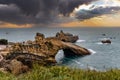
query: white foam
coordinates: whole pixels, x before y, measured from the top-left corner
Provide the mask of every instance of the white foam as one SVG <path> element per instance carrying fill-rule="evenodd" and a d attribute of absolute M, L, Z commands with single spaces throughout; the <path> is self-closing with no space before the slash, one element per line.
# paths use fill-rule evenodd
<path fill-rule="evenodd" d="M 95 44 L 101 45 L 104 43 L 101 42 L 99 42 Z"/>
<path fill-rule="evenodd" d="M 81 42 L 85 42 L 87 40 L 79 40 L 75 41 L 80 43 Z"/>
<path fill-rule="evenodd" d="M 93 54 L 94 54 L 96 53 L 97 52 L 91 49 L 87 49 Z"/>
<path fill-rule="evenodd" d="M 62 63 L 62 58 L 63 60 L 64 56 L 63 52 L 64 54 L 63 50 L 59 50 L 55 57 L 55 59 L 58 63 Z"/>
<path fill-rule="evenodd" d="M 73 61 L 81 66 L 83 66 L 83 63 L 82 65 L 79 61 L 75 60 L 71 60 Z"/>
<path fill-rule="evenodd" d="M 82 64 L 78 61 L 73 61 L 75 62 L 76 62 L 76 63 L 81 65 Z"/>
<path fill-rule="evenodd" d="M 88 69 L 92 70 L 96 70 L 97 72 L 97 69 L 91 66 L 88 66 Z"/>

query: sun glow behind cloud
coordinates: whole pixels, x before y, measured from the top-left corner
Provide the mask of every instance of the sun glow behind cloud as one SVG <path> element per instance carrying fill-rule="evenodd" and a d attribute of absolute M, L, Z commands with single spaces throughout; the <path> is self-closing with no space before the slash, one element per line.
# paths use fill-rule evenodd
<path fill-rule="evenodd" d="M 99 1 L 92 2 L 92 3 L 87 5 L 85 4 L 78 6 L 80 7 L 75 8 L 72 14 L 75 14 L 82 10 L 92 10 L 96 8 L 103 7 L 101 8 L 112 7 L 120 7 L 120 1 L 116 0 L 97 0 Z"/>
<path fill-rule="evenodd" d="M 80 20 L 72 22 L 65 23 L 61 24 L 61 26 L 68 27 L 74 27 L 72 26 L 77 27 L 112 27 L 117 26 L 115 27 L 120 27 L 120 9 L 119 11 L 120 5 L 120 1 L 116 0 L 100 0 L 98 1 L 90 3 L 92 4 L 84 5 L 86 4 L 81 5 L 77 8 L 75 8 L 73 12 L 71 17 L 76 17 L 76 13 L 80 14 L 79 13 L 80 10 L 81 12 L 80 13 L 84 15 L 82 16 L 81 15 L 79 19 L 80 19 Z M 101 13 L 97 12 L 97 14 L 95 14 L 91 17 L 91 14 L 90 17 L 87 15 L 90 15 L 81 11 L 84 10 L 83 11 L 85 10 L 91 13 L 92 11 L 93 10 L 96 11 L 97 10 L 98 12 L 97 8 L 98 9 L 100 8 L 101 11 L 102 8 L 102 11 L 104 11 L 105 8 L 105 12 L 99 12 Z M 88 16 L 88 20 L 86 17 Z M 97 15 L 98 16 L 93 16 L 96 15 Z M 83 17 L 82 20 L 81 17 L 82 17 Z M 95 10 L 94 9 L 96 9 L 96 10 Z M 108 10 L 109 9 L 111 10 Z M 104 13 L 106 14 L 103 14 Z"/>
<path fill-rule="evenodd" d="M 102 16 L 93 18 L 88 20 L 80 21 L 76 21 L 68 22 L 60 24 L 60 26 L 65 27 L 120 27 L 120 14 L 119 13 L 115 15 L 110 15 L 104 16 L 106 15 Z"/>
<path fill-rule="evenodd" d="M 37 2 L 34 0 L 29 0 L 29 2 L 27 6 L 25 5 L 18 5 L 23 3 L 21 2 L 27 2 L 28 1 L 20 0 L 20 2 L 14 2 L 14 0 L 10 0 L 13 2 L 7 2 L 7 0 L 5 1 L 0 1 L 0 28 L 29 28 L 37 26 L 43 27 L 44 26 L 49 27 L 53 26 L 54 27 L 58 26 L 63 27 L 98 27 L 102 26 L 107 27 L 111 27 L 115 26 L 120 27 L 120 0 L 58 0 L 62 2 L 61 5 L 58 6 L 56 0 L 46 1 L 48 0 L 37 0 L 38 2 Z M 42 2 L 41 1 L 45 3 L 46 4 L 37 4 L 40 2 L 38 1 Z M 30 5 L 29 7 L 29 4 L 33 4 L 35 5 Z M 42 6 L 40 9 L 39 6 Z M 31 3 L 34 2 L 36 3 Z M 49 2 L 49 6 L 48 4 Z"/>

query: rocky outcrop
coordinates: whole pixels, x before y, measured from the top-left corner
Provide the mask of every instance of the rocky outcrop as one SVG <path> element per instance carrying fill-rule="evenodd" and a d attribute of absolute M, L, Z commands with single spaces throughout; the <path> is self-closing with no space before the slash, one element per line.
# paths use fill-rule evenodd
<path fill-rule="evenodd" d="M 0 45 L 7 45 L 8 44 L 8 40 L 4 39 L 0 39 Z"/>
<path fill-rule="evenodd" d="M 56 34 L 56 38 L 60 40 L 65 42 L 69 42 L 74 43 L 79 39 L 78 36 L 73 36 L 75 35 L 68 33 L 64 33 L 62 30 Z"/>
<path fill-rule="evenodd" d="M 4 73 L 10 72 L 11 73 L 15 75 L 17 75 L 23 73 L 24 73 L 30 70 L 31 69 L 27 66 L 29 65 L 25 65 L 21 62 L 15 59 L 11 60 L 2 59 L 4 60 L 0 61 L 0 71 Z"/>
<path fill-rule="evenodd" d="M 1 60 L 0 58 L 0 67 L 3 68 L 8 71 L 14 74 L 17 74 L 25 72 L 30 69 L 32 68 L 32 64 L 35 63 L 37 63 L 43 66 L 55 65 L 56 63 L 55 57 L 59 50 L 63 50 L 64 51 L 64 55 L 67 57 L 76 56 L 82 56 L 91 54 L 88 50 L 82 47 L 76 45 L 72 43 L 66 42 L 65 42 L 54 37 L 45 38 L 45 36 L 44 35 L 40 33 L 36 33 L 35 39 L 34 41 L 30 41 L 30 40 L 25 42 L 19 43 L 15 43 L 7 50 L 9 50 L 9 54 L 4 55 L 4 57 L 0 56 Z M 20 67 L 15 69 L 14 65 L 18 65 Z M 6 67 L 7 65 L 7 69 Z"/>
<path fill-rule="evenodd" d="M 91 54 L 88 50 L 84 48 L 74 44 L 61 41 L 57 40 L 51 40 L 51 43 L 55 45 L 54 46 L 60 47 L 59 48 L 59 50 L 63 50 L 64 51 L 64 55 L 67 57 L 74 56 L 79 56 L 90 55 Z M 56 55 L 55 53 L 54 55 Z"/>
<path fill-rule="evenodd" d="M 101 41 L 104 45 L 104 43 L 111 44 L 111 40 L 103 40 Z"/>

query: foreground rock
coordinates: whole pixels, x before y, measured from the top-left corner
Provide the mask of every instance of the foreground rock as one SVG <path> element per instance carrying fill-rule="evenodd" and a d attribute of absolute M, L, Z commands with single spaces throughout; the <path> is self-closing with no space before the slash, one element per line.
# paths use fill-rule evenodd
<path fill-rule="evenodd" d="M 82 56 L 91 54 L 88 50 L 84 48 L 71 43 L 62 41 L 57 39 L 58 38 L 53 37 L 45 38 L 45 36 L 44 35 L 40 33 L 36 33 L 35 40 L 33 41 L 29 41 L 31 40 L 21 43 L 16 43 L 11 46 L 8 50 L 9 53 L 5 55 L 4 54 L 4 58 L 3 55 L 2 57 L 3 53 L 0 57 L 1 58 L 0 61 L 0 66 L 1 68 L 14 74 L 17 74 L 25 72 L 30 69 L 32 68 L 32 64 L 35 63 L 37 63 L 43 66 L 55 65 L 56 63 L 55 57 L 59 50 L 63 50 L 64 51 L 64 55 L 67 57 L 76 56 Z M 17 68 L 13 67 L 16 65 L 20 66 Z"/>
<path fill-rule="evenodd" d="M 15 75 L 17 75 L 23 73 L 24 73 L 30 70 L 30 68 L 26 65 L 25 65 L 21 62 L 15 59 L 11 60 L 7 60 L 3 59 L 4 60 L 0 61 L 0 71 L 4 73 L 10 72 L 11 73 Z"/>

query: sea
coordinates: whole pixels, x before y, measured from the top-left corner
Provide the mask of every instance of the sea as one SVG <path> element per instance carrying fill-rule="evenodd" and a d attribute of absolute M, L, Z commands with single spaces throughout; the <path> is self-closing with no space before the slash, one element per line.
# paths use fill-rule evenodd
<path fill-rule="evenodd" d="M 88 69 L 93 70 L 104 71 L 112 69 L 120 69 L 120 28 L 116 27 L 110 28 L 106 28 L 96 27 L 98 28 L 92 27 L 94 28 L 90 27 L 76 28 L 74 27 L 70 28 L 52 27 L 36 27 L 34 28 L 26 28 L 12 29 L 10 28 L 0 29 L 0 38 L 8 39 L 10 43 L 11 42 L 22 42 L 28 40 L 34 40 L 34 39 L 36 32 L 39 32 L 45 34 L 46 37 L 55 36 L 55 34 L 61 30 L 63 30 L 65 32 L 71 33 L 79 36 L 79 40 L 75 43 L 74 44 L 87 48 L 92 54 L 90 55 L 79 57 L 74 57 L 68 58 L 64 57 L 64 53 L 61 49 L 58 53 L 55 58 L 56 58 L 57 62 L 58 65 L 67 66 L 73 68 Z M 112 43 L 110 44 L 103 44 L 102 45 L 101 40 L 110 39 Z"/>

